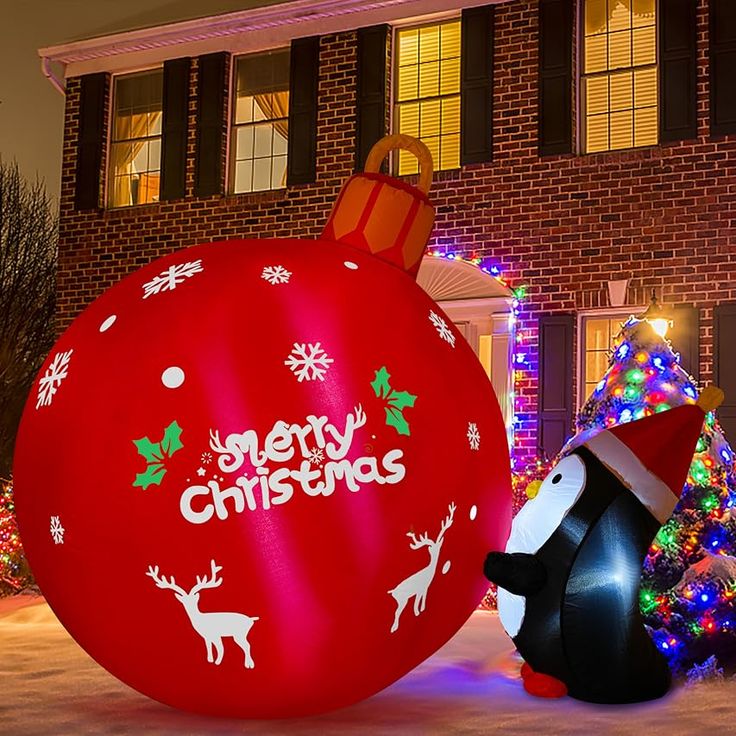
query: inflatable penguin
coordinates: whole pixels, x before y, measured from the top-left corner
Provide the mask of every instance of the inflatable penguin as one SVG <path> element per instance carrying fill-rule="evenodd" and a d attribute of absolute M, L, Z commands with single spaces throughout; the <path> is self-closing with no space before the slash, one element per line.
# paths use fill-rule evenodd
<path fill-rule="evenodd" d="M 599 432 L 561 460 L 544 479 L 535 498 L 529 500 L 515 517 L 505 553 L 491 552 L 485 561 L 485 575 L 499 586 L 498 607 L 502 624 L 527 664 L 522 668 L 525 690 L 535 695 L 558 696 L 567 692 L 577 699 L 598 703 L 631 703 L 657 698 L 667 693 L 671 678 L 667 663 L 646 632 L 639 608 L 640 576 L 645 555 L 660 526 L 669 519 L 685 483 L 705 414 L 720 404 L 724 393 L 714 386 L 704 390 L 697 402 Z"/>

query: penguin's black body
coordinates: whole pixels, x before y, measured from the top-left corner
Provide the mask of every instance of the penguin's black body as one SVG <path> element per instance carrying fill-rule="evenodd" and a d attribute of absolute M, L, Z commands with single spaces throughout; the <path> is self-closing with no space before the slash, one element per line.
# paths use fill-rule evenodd
<path fill-rule="evenodd" d="M 514 550 L 510 539 L 510 552 L 489 554 L 485 566 L 486 577 L 514 595 L 499 591 L 499 608 L 502 620 L 523 658 L 537 672 L 547 674 L 565 683 L 571 697 L 595 703 L 631 703 L 662 697 L 670 687 L 671 675 L 667 663 L 646 632 L 639 608 L 640 576 L 645 555 L 660 525 L 641 502 L 586 446 L 573 451 L 576 460 L 565 458 L 550 474 L 539 492 L 554 493 L 555 482 L 562 484 L 565 462 L 584 466 L 576 497 L 569 494 L 570 507 L 563 513 L 559 523 L 534 553 Z M 518 596 L 524 596 L 522 620 L 514 610 L 504 618 L 504 607 L 519 605 Z M 534 540 L 517 541 L 517 546 L 533 548 L 543 535 Z"/>

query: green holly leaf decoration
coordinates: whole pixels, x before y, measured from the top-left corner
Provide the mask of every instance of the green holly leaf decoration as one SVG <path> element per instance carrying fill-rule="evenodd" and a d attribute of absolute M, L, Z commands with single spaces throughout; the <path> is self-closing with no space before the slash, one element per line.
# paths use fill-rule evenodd
<path fill-rule="evenodd" d="M 396 391 L 391 388 L 389 381 L 390 375 L 385 366 L 375 371 L 375 379 L 370 384 L 374 391 L 376 397 L 384 399 L 388 405 L 385 409 L 386 413 L 386 424 L 395 428 L 399 435 L 410 435 L 409 425 L 403 414 L 403 410 L 414 406 L 417 396 L 404 391 Z"/>
<path fill-rule="evenodd" d="M 152 443 L 146 436 L 138 440 L 134 440 L 133 442 L 137 449 L 139 454 L 149 463 L 160 462 L 163 460 L 163 452 L 160 443 Z"/>
<path fill-rule="evenodd" d="M 370 383 L 377 397 L 385 398 L 391 391 L 389 383 L 390 376 L 385 367 L 383 367 L 376 371 L 375 372 L 375 379 Z"/>
<path fill-rule="evenodd" d="M 389 403 L 400 411 L 406 408 L 410 408 L 414 406 L 417 397 L 405 391 L 393 391 L 388 399 Z"/>
<path fill-rule="evenodd" d="M 410 430 L 407 422 L 400 411 L 392 407 L 386 407 L 386 424 L 395 428 L 400 435 L 410 435 Z"/>
<path fill-rule="evenodd" d="M 132 441 L 136 448 L 147 464 L 145 472 L 137 474 L 133 483 L 133 487 L 140 487 L 145 490 L 151 485 L 160 485 L 166 472 L 166 460 L 184 446 L 180 440 L 182 429 L 175 420 L 165 428 L 161 442 L 154 443 L 147 437 Z"/>
<path fill-rule="evenodd" d="M 183 445 L 180 440 L 182 429 L 175 420 L 165 429 L 163 439 L 161 444 L 162 448 L 168 457 L 174 454 L 177 450 L 181 449 Z"/>
<path fill-rule="evenodd" d="M 145 472 L 137 474 L 132 486 L 136 487 L 140 487 L 145 491 L 151 484 L 160 485 L 166 472 L 165 468 L 161 463 L 148 465 Z"/>

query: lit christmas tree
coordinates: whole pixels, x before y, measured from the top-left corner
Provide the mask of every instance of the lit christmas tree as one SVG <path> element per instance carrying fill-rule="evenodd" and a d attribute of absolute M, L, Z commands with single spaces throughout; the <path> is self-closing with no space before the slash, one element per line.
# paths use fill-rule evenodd
<path fill-rule="evenodd" d="M 32 584 L 32 577 L 23 553 L 14 512 L 12 483 L 0 477 L 0 596 L 12 594 L 20 591 Z"/>
<path fill-rule="evenodd" d="M 734 454 L 724 437 L 717 421 L 712 413 L 707 416 L 681 499 L 669 521 L 661 528 L 645 560 L 641 589 L 641 609 L 654 641 L 668 659 L 673 670 L 682 672 L 715 654 L 720 665 L 736 666 L 736 544 L 736 519 L 731 515 L 736 498 L 736 475 L 734 471 Z M 695 381 L 679 364 L 679 357 L 661 333 L 665 332 L 657 322 L 630 318 L 615 340 L 608 369 L 577 417 L 577 433 L 563 449 L 562 455 L 602 428 L 617 425 L 697 400 Z"/>

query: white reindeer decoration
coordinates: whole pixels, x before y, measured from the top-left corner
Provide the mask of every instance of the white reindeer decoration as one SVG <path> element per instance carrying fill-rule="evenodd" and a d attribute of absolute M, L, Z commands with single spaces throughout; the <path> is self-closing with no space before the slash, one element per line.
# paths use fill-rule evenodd
<path fill-rule="evenodd" d="M 442 523 L 436 540 L 429 539 L 426 532 L 417 539 L 413 531 L 406 534 L 411 538 L 410 547 L 415 550 L 424 547 L 428 548 L 430 559 L 427 565 L 401 582 L 393 590 L 387 591 L 396 600 L 397 608 L 391 630 L 391 634 L 398 630 L 400 617 L 410 598 L 414 597 L 414 613 L 416 617 L 425 609 L 428 589 L 434 578 L 439 560 L 444 534 L 452 524 L 456 505 L 452 502 L 449 506 L 449 514 Z"/>
<path fill-rule="evenodd" d="M 176 583 L 173 575 L 168 579 L 164 576 L 159 577 L 159 566 L 150 566 L 146 574 L 154 580 L 157 587 L 174 591 L 175 597 L 184 607 L 194 629 L 206 642 L 208 662 L 218 665 L 222 662 L 224 652 L 223 637 L 232 637 L 233 641 L 242 649 L 245 655 L 245 668 L 255 668 L 247 636 L 250 629 L 259 618 L 231 612 L 201 612 L 198 607 L 199 593 L 203 589 L 219 587 L 223 582 L 222 578 L 217 579 L 217 574 L 222 568 L 211 559 L 211 578 L 197 576 L 195 585 L 187 592 Z M 213 646 L 217 653 L 216 661 L 213 656 Z"/>

